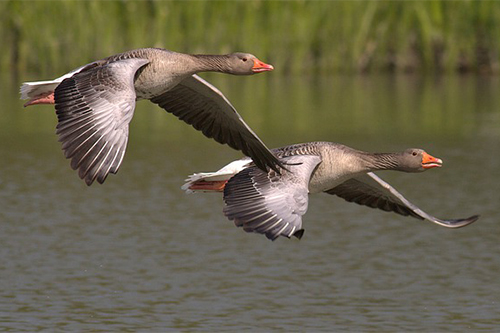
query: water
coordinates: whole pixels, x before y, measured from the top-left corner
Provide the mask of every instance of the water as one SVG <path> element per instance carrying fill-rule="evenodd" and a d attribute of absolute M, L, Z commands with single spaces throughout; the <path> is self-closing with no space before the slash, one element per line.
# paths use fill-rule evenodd
<path fill-rule="evenodd" d="M 304 217 L 305 235 L 301 241 L 282 239 L 272 242 L 260 235 L 247 234 L 222 216 L 222 199 L 216 194 L 185 195 L 179 189 L 188 173 L 215 170 L 241 154 L 211 141 L 146 101 L 140 103 L 131 127 L 130 145 L 119 174 L 109 176 L 105 184 L 87 187 L 65 161 L 54 133 L 55 119 L 52 106 L 23 109 L 17 95 L 18 82 L 2 77 L 0 124 L 0 329 L 8 331 L 423 331 L 461 331 L 494 330 L 500 323 L 499 191 L 500 103 L 498 78 L 462 77 L 424 78 L 412 77 L 370 77 L 281 78 L 259 76 L 248 78 L 213 75 L 208 77 L 222 89 L 269 147 L 316 140 L 336 141 L 369 151 L 393 151 L 417 146 L 444 160 L 443 168 L 419 174 L 379 173 L 409 199 L 428 212 L 439 217 L 464 217 L 478 213 L 483 216 L 475 224 L 456 230 L 351 204 L 330 195 L 312 195 L 308 212 Z"/>

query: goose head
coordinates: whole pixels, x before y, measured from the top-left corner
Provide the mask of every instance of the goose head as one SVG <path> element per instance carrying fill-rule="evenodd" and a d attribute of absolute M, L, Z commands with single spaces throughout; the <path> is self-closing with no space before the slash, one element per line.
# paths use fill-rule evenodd
<path fill-rule="evenodd" d="M 269 71 L 273 71 L 274 67 L 261 61 L 255 56 L 251 54 L 247 53 L 233 53 L 228 55 L 228 64 L 230 68 L 228 72 L 235 75 L 249 75 Z"/>
<path fill-rule="evenodd" d="M 432 156 L 421 149 L 414 148 L 410 148 L 403 151 L 398 159 L 399 161 L 399 170 L 410 172 L 420 172 L 436 167 L 441 167 L 443 163 L 441 159 Z"/>

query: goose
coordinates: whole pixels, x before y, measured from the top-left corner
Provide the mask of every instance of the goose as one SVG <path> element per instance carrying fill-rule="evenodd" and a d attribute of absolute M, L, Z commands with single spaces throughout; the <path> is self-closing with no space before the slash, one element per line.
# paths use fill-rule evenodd
<path fill-rule="evenodd" d="M 250 75 L 273 70 L 273 66 L 265 63 L 249 53 L 236 53 L 221 55 L 184 54 L 158 48 L 141 48 L 114 55 L 82 66 L 56 79 L 48 81 L 26 82 L 20 87 L 21 98 L 30 100 L 23 106 L 42 104 L 55 104 L 58 121 L 56 131 L 66 158 L 71 159 L 71 166 L 89 186 L 96 180 L 102 184 L 109 173 L 116 173 L 121 165 L 125 152 L 128 139 L 128 128 L 134 112 L 136 100 L 147 99 L 191 125 L 205 135 L 242 152 L 253 159 L 254 163 L 263 170 L 272 169 L 278 172 L 283 165 L 271 152 L 245 122 L 228 100 L 219 90 L 196 74 L 200 72 L 219 72 L 237 75 Z"/>
<path fill-rule="evenodd" d="M 354 149 L 338 143 L 326 142 L 308 142 L 272 150 L 288 167 L 279 174 L 273 170 L 264 171 L 256 167 L 249 158 L 240 159 L 229 164 L 218 171 L 209 173 L 197 173 L 188 177 L 182 189 L 189 193 L 198 192 L 222 192 L 225 205 L 223 212 L 226 217 L 247 232 L 263 234 L 269 239 L 274 240 L 281 236 L 289 238 L 294 236 L 300 239 L 304 233 L 302 226 L 302 217 L 308 209 L 308 195 L 322 192 L 340 197 L 350 202 L 423 220 L 427 220 L 448 228 L 456 228 L 463 227 L 476 221 L 480 215 L 476 215 L 463 219 L 440 219 L 426 213 L 403 197 L 403 195 L 372 172 L 380 170 L 393 170 L 407 172 L 420 172 L 433 168 L 442 166 L 442 159 L 433 157 L 421 149 L 413 148 L 394 153 L 370 153 Z"/>

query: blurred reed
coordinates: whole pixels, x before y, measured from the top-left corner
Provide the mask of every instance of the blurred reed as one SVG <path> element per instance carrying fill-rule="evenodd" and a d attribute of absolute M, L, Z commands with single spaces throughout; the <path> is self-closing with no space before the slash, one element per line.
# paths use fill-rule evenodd
<path fill-rule="evenodd" d="M 198 53 L 223 53 L 235 51 L 248 51 L 276 66 L 276 72 L 284 74 L 314 73 L 389 72 L 499 72 L 500 14 L 500 3 L 494 1 L 82 1 L 1 1 L 0 6 L 0 36 L 4 48 L 0 55 L 0 68 L 1 72 L 34 73 L 42 75 L 56 75 L 88 62 L 129 49 L 141 47 L 161 47 L 181 52 Z"/>

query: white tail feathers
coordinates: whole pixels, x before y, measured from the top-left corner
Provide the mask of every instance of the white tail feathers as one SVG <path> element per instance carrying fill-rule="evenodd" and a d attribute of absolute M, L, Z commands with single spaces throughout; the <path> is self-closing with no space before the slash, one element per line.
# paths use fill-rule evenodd
<path fill-rule="evenodd" d="M 216 172 L 198 173 L 192 174 L 185 179 L 186 183 L 181 188 L 188 193 L 201 192 L 221 192 L 224 188 L 226 182 L 235 175 L 246 167 L 252 162 L 250 158 L 245 158 L 231 162 Z"/>
<path fill-rule="evenodd" d="M 54 91 L 56 87 L 60 84 L 60 81 L 55 82 L 55 81 L 47 81 L 27 82 L 23 83 L 20 89 L 21 99 L 24 100 L 33 98 L 43 94 L 49 93 Z"/>
<path fill-rule="evenodd" d="M 81 70 L 88 65 L 84 65 L 64 75 L 53 80 L 28 82 L 25 82 L 21 85 L 20 90 L 21 98 L 22 100 L 31 99 L 40 95 L 53 92 L 56 88 L 64 79 L 68 78 L 81 71 Z"/>
<path fill-rule="evenodd" d="M 227 179 L 222 179 L 223 177 L 215 172 L 211 173 L 196 173 L 190 176 L 185 180 L 186 182 L 181 188 L 187 192 L 185 193 L 206 192 L 218 192 L 222 191 L 224 187 L 227 180 L 232 177 L 232 174 L 227 174 L 225 178 Z"/>

